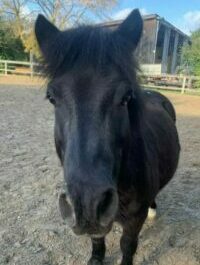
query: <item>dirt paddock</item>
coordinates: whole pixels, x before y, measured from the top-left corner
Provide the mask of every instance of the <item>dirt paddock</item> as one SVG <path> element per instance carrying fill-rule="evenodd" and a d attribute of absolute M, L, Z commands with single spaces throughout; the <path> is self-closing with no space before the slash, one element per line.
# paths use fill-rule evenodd
<path fill-rule="evenodd" d="M 7 86 L 0 85 L 0 92 L 0 264 L 25 265 L 85 265 L 90 253 L 89 239 L 84 237 L 76 237 L 62 222 L 58 209 L 58 196 L 63 186 L 62 172 L 54 150 L 53 131 L 53 109 L 44 98 L 44 89 Z M 135 259 L 135 265 L 200 265 L 200 259 L 200 97 L 166 93 L 175 105 L 177 113 L 177 123 L 181 141 L 182 151 L 178 170 L 175 177 L 170 183 L 160 194 L 157 199 L 158 207 L 158 215 L 154 221 L 146 221 L 140 237 L 139 247 Z M 119 240 L 121 233 L 121 228 L 115 225 L 107 238 L 107 249 L 105 264 L 116 265 L 120 257 Z"/>

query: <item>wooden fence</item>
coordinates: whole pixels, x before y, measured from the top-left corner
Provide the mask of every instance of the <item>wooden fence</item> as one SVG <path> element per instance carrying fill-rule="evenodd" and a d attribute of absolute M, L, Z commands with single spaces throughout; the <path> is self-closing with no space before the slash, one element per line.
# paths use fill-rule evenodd
<path fill-rule="evenodd" d="M 156 74 L 151 74 L 144 68 L 142 73 L 140 73 L 140 77 L 142 85 L 143 86 L 148 88 L 168 90 L 179 91 L 183 93 L 187 92 L 200 93 L 200 78 L 192 76 L 178 75 Z M 23 76 L 27 78 L 29 77 L 33 80 L 33 77 L 38 77 L 42 74 L 37 70 L 39 65 L 39 64 L 35 63 L 18 61 L 4 60 L 0 60 L 0 76 L 4 76 L 4 77 L 8 76 L 12 77 L 13 75 L 18 76 Z"/>
<path fill-rule="evenodd" d="M 186 92 L 196 93 L 200 93 L 200 77 L 181 75 L 170 75 L 168 74 L 152 75 L 144 73 L 141 73 L 140 76 L 141 82 L 144 87 L 167 90 L 176 91 L 180 91 L 182 94 Z"/>
<path fill-rule="evenodd" d="M 38 65 L 37 63 L 27 62 L 20 61 L 4 60 L 0 60 L 0 75 L 5 75 L 3 76 L 12 75 L 21 75 L 33 77 L 33 76 L 37 76 L 41 75 L 39 72 L 35 70 Z"/>

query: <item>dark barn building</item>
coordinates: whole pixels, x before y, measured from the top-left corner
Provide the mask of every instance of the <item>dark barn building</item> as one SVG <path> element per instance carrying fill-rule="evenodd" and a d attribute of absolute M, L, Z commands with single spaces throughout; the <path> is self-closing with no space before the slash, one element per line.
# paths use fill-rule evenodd
<path fill-rule="evenodd" d="M 143 16 L 144 24 L 143 35 L 136 51 L 137 56 L 144 72 L 154 74 L 169 73 L 173 74 L 176 73 L 177 66 L 181 65 L 180 64 L 181 58 L 181 51 L 182 47 L 185 42 L 189 42 L 189 37 L 163 18 L 162 18 L 156 14 L 151 15 L 147 15 Z M 118 20 L 116 21 L 112 21 L 101 24 L 103 26 L 109 27 L 114 29 L 123 21 Z"/>

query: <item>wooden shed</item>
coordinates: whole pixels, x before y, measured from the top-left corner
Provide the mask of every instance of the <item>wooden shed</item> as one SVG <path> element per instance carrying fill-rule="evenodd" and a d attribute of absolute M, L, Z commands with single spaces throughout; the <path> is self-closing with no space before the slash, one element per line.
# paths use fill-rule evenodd
<path fill-rule="evenodd" d="M 136 51 L 136 55 L 138 58 L 144 72 L 152 74 L 170 73 L 172 74 L 176 73 L 177 66 L 179 66 L 181 62 L 181 51 L 183 46 L 185 42 L 189 42 L 190 38 L 180 30 L 167 21 L 163 18 L 156 14 L 150 15 L 143 15 L 144 24 L 144 28 L 142 37 L 138 47 Z M 117 28 L 122 21 L 123 20 L 111 21 L 101 24 L 102 26 L 109 27 L 113 29 Z"/>

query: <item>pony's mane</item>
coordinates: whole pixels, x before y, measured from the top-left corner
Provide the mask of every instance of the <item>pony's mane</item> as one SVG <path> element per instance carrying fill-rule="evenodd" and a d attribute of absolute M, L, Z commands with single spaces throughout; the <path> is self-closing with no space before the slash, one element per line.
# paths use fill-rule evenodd
<path fill-rule="evenodd" d="M 91 67 L 99 72 L 99 71 L 104 72 L 110 67 L 116 67 L 123 73 L 135 79 L 136 77 L 136 71 L 138 68 L 133 56 L 130 56 L 131 52 L 131 44 L 115 31 L 98 26 L 79 26 L 79 27 L 61 32 L 56 36 L 51 45 L 48 52 L 46 54 L 46 59 L 43 65 L 46 74 L 52 78 L 74 68 L 78 71 Z"/>

